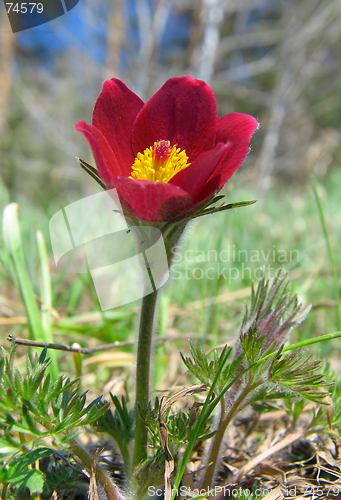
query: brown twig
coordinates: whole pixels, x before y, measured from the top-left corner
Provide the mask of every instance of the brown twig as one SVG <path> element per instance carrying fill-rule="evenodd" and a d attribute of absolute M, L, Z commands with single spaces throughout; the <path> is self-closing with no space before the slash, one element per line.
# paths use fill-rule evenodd
<path fill-rule="evenodd" d="M 91 354 L 95 352 L 104 351 L 122 347 L 134 345 L 137 342 L 133 341 L 116 341 L 113 343 L 103 345 L 95 347 L 90 347 L 84 348 L 80 347 L 76 344 L 69 346 L 62 344 L 58 344 L 45 342 L 41 342 L 28 339 L 16 338 L 11 335 L 7 336 L 7 341 L 12 342 L 13 339 L 16 345 L 23 345 L 33 347 L 45 347 L 49 349 L 61 350 L 70 352 L 74 352 L 82 354 Z M 175 335 L 170 335 L 157 338 L 155 342 L 157 344 L 163 344 L 164 342 L 178 340 L 183 339 L 183 335 L 173 336 Z M 199 335 L 195 334 L 187 334 L 185 339 L 197 339 Z"/>
<path fill-rule="evenodd" d="M 119 347 L 129 346 L 134 344 L 134 341 L 125 341 L 121 342 L 117 341 L 113 343 L 108 344 L 96 347 L 89 348 L 83 348 L 76 346 L 67 346 L 62 344 L 58 344 L 43 342 L 35 341 L 27 339 L 17 339 L 9 335 L 7 338 L 8 342 L 14 340 L 15 344 L 19 345 L 23 345 L 35 347 L 45 347 L 49 349 L 53 349 L 66 351 L 71 352 L 75 352 L 83 354 L 90 354 L 94 352 L 103 351 L 113 349 Z"/>

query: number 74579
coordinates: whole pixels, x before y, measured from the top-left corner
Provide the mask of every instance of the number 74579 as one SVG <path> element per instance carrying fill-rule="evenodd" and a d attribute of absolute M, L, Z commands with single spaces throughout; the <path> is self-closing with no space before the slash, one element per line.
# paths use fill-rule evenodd
<path fill-rule="evenodd" d="M 36 10 L 39 14 L 43 12 L 43 4 L 41 3 L 6 3 L 7 13 L 13 12 L 25 14 L 26 13 L 32 13 Z"/>

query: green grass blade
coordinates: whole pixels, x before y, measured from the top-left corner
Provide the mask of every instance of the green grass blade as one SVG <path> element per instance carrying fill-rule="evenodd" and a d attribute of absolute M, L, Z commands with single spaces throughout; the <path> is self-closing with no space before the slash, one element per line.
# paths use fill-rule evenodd
<path fill-rule="evenodd" d="M 283 353 L 303 347 L 307 347 L 308 345 L 312 345 L 318 343 L 336 339 L 337 338 L 341 338 L 341 331 L 330 333 L 319 336 L 310 338 L 293 344 L 287 346 L 283 348 L 282 353 Z M 259 359 L 255 364 L 259 364 L 268 359 L 275 356 L 277 354 L 277 350 Z"/>
<path fill-rule="evenodd" d="M 6 205 L 10 203 L 10 196 L 7 188 L 1 176 L 0 177 L 0 212 L 2 213 Z M 1 219 L 0 221 L 0 230 L 1 228 Z"/>
<path fill-rule="evenodd" d="M 208 393 L 204 404 L 201 413 L 189 440 L 176 476 L 173 487 L 171 500 L 175 500 L 176 492 L 179 487 L 186 468 L 186 466 L 190 458 L 191 454 L 201 430 L 203 423 L 206 419 L 206 410 L 208 406 L 214 392 L 215 386 L 218 381 L 222 371 L 225 365 L 230 352 L 228 351 L 224 360 L 219 367 L 219 368 Z"/>
<path fill-rule="evenodd" d="M 21 237 L 19 221 L 18 217 L 19 207 L 16 203 L 11 203 L 5 207 L 3 215 L 3 235 L 5 248 L 13 260 L 15 275 L 19 288 L 25 307 L 28 319 L 29 330 L 33 339 L 39 341 L 44 341 L 44 335 L 38 307 L 29 275 L 27 270 Z"/>
<path fill-rule="evenodd" d="M 40 265 L 41 296 L 42 303 L 41 312 L 41 319 L 45 341 L 49 343 L 54 343 L 52 332 L 52 317 L 51 313 L 52 305 L 52 291 L 50 271 L 47 251 L 44 238 L 39 228 L 38 227 L 36 234 L 38 253 Z M 49 354 L 51 361 L 51 374 L 53 379 L 57 379 L 60 375 L 58 365 L 56 353 L 52 350 Z"/>
<path fill-rule="evenodd" d="M 334 293 L 336 304 L 337 315 L 338 323 L 338 329 L 341 330 L 341 310 L 340 295 L 338 279 L 336 271 L 335 263 L 331 245 L 327 226 L 325 218 L 324 212 L 321 201 L 318 191 L 318 186 L 315 177 L 312 177 L 313 188 L 316 201 L 318 209 L 323 231 L 326 243 L 327 250 L 332 272 L 333 279 L 334 283 Z"/>

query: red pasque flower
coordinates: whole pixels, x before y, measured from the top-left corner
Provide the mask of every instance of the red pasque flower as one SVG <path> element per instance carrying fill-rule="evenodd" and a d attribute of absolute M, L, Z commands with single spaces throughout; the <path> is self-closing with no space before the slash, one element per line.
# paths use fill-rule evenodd
<path fill-rule="evenodd" d="M 108 189 L 115 188 L 125 211 L 142 220 L 153 222 L 169 221 L 184 216 L 212 198 L 219 189 L 226 183 L 243 161 L 248 152 L 251 135 L 258 126 L 257 120 L 248 114 L 232 113 L 218 118 L 213 90 L 204 82 L 187 76 L 169 79 L 158 92 L 145 103 L 118 79 L 106 80 L 94 108 L 92 125 L 80 121 L 74 128 L 83 133 L 90 145 L 100 174 Z"/>

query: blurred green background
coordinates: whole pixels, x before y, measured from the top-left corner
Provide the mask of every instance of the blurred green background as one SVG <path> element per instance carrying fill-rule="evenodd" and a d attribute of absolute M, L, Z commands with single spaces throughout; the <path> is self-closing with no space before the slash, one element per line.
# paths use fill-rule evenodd
<path fill-rule="evenodd" d="M 13 201 L 19 204 L 24 257 L 37 303 L 50 317 L 46 327 L 57 341 L 67 344 L 74 342 L 92 346 L 117 340 L 133 340 L 138 302 L 104 313 L 100 310 L 91 280 L 88 275 L 61 275 L 54 265 L 48 231 L 49 218 L 67 204 L 99 191 L 95 182 L 81 170 L 75 156 L 94 164 L 87 143 L 72 128 L 79 120 L 90 121 L 95 100 L 105 79 L 119 77 L 145 101 L 170 77 L 188 75 L 205 80 L 215 91 L 219 116 L 234 111 L 249 113 L 257 117 L 261 125 L 252 140 L 252 150 L 241 167 L 224 189 L 228 202 L 258 199 L 257 204 L 197 221 L 191 224 L 184 238 L 170 279 L 161 298 L 158 334 L 165 339 L 158 352 L 155 373 L 156 381 L 175 379 L 181 363 L 177 352 L 173 357 L 174 347 L 187 350 L 187 338 L 200 339 L 211 346 L 225 343 L 237 329 L 252 281 L 256 281 L 261 267 L 265 265 L 270 278 L 281 265 L 289 271 L 294 290 L 305 304 L 313 303 L 312 312 L 298 334 L 301 338 L 339 330 L 337 281 L 340 274 L 341 188 L 341 158 L 340 135 L 341 111 L 341 0 L 135 0 L 99 1 L 81 0 L 73 10 L 52 22 L 13 35 L 2 3 L 0 13 L 0 208 Z M 21 337 L 29 336 L 25 309 L 8 253 L 1 240 L 0 287 L 0 324 L 2 345 L 9 333 Z M 122 373 L 116 367 L 125 364 L 132 368 L 131 347 L 123 360 L 115 352 L 93 361 L 108 367 L 98 372 L 89 370 L 89 380 L 105 383 Z M 41 261 L 36 241 L 36 223 L 41 227 L 48 251 L 51 274 L 51 303 L 47 306 L 42 297 Z M 318 347 L 338 365 L 340 344 Z M 315 197 L 312 186 L 312 175 L 317 180 Z M 60 357 L 61 363 L 70 363 L 70 357 Z M 320 222 L 323 214 L 325 231 Z"/>

